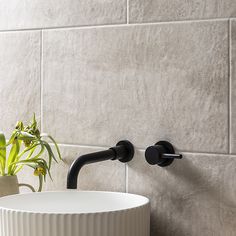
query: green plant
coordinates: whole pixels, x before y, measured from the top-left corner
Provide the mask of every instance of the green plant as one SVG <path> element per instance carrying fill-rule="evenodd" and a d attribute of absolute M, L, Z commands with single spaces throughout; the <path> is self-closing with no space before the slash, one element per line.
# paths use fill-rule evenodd
<path fill-rule="evenodd" d="M 25 126 L 22 121 L 17 122 L 16 126 L 8 142 L 7 142 L 4 134 L 0 131 L 0 176 L 12 176 L 17 174 L 25 166 L 31 167 L 34 171 L 34 175 L 39 177 L 39 188 L 38 192 L 42 190 L 43 180 L 46 181 L 47 174 L 52 178 L 50 172 L 52 161 L 58 162 L 59 158 L 61 161 L 61 156 L 59 148 L 56 142 L 50 135 L 46 134 L 41 134 L 34 114 L 33 118 L 29 125 Z M 57 155 L 54 154 L 52 146 L 45 139 L 50 140 L 55 148 Z M 46 150 L 47 158 L 44 157 L 45 152 Z M 9 153 L 6 151 L 9 147 Z"/>

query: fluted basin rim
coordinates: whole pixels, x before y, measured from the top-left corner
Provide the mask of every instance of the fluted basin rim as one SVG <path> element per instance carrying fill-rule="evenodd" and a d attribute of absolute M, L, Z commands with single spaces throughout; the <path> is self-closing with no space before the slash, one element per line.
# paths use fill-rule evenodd
<path fill-rule="evenodd" d="M 35 193 L 18 194 L 0 198 L 0 209 L 8 210 L 16 212 L 20 212 L 46 214 L 89 214 L 109 212 L 114 212 L 126 210 L 141 207 L 149 204 L 149 199 L 143 196 L 134 194 L 126 193 L 115 192 L 97 191 L 84 191 L 70 190 L 68 191 L 58 191 Z"/>

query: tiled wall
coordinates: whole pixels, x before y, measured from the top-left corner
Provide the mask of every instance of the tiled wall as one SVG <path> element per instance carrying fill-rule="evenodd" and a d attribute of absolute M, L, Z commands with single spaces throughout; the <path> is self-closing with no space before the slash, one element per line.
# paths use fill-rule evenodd
<path fill-rule="evenodd" d="M 82 169 L 79 180 L 79 189 L 122 191 L 142 194 L 150 197 L 152 206 L 151 236 L 236 236 L 236 62 L 236 0 L 190 0 L 186 1 L 174 0 L 72 0 L 46 1 L 14 0 L 0 2 L 0 129 L 8 132 L 18 118 L 26 119 L 31 116 L 34 110 L 41 119 L 42 130 L 54 136 L 60 144 L 65 162 L 53 167 L 54 182 L 49 181 L 44 189 L 51 190 L 65 189 L 66 176 L 68 168 L 73 159 L 82 154 L 103 149 L 115 145 L 120 139 L 128 139 L 136 145 L 136 155 L 133 161 L 127 165 L 110 161 L 87 166 Z M 175 162 L 171 167 L 163 168 L 149 166 L 144 160 L 144 149 L 162 139 L 171 141 L 179 152 L 183 153 L 185 159 Z M 37 182 L 31 174 L 20 177 L 21 181 Z"/>

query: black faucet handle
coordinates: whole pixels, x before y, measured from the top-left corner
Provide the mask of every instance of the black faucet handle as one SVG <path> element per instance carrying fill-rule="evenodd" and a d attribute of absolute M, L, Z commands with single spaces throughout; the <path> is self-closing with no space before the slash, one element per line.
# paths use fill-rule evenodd
<path fill-rule="evenodd" d="M 181 159 L 183 155 L 179 154 L 175 154 L 175 152 L 174 148 L 172 144 L 166 141 L 159 141 L 154 145 L 147 148 L 145 152 L 145 157 L 147 162 L 152 165 L 156 165 L 156 164 L 162 167 L 164 167 L 170 165 L 174 160 L 175 159 Z"/>

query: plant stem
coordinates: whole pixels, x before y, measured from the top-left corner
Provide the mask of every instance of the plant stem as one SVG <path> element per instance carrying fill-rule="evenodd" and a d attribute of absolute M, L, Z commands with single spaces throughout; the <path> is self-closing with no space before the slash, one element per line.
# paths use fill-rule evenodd
<path fill-rule="evenodd" d="M 38 192 L 41 192 L 42 191 L 43 181 L 43 177 L 40 173 L 39 178 L 39 185 Z"/>

